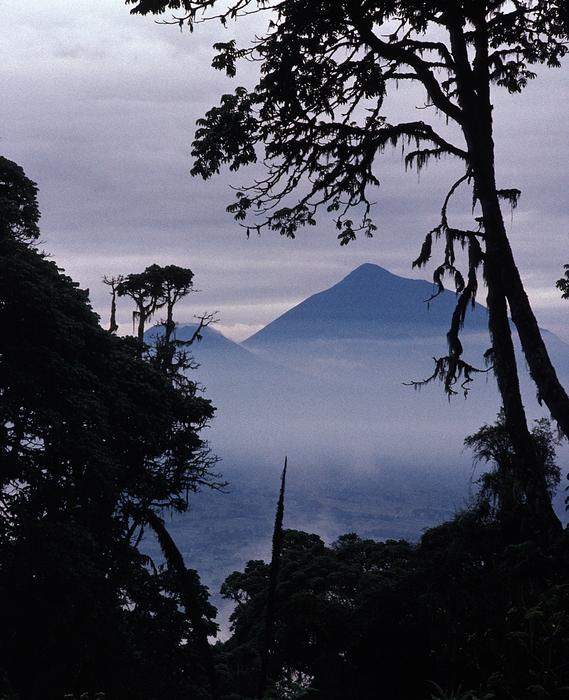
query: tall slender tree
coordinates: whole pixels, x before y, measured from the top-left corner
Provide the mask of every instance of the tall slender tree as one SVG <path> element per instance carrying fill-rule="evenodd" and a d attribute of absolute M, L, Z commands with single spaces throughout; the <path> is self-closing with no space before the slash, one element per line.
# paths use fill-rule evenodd
<path fill-rule="evenodd" d="M 109 331 L 114 334 L 119 328 L 116 317 L 117 305 L 116 306 L 117 291 L 117 287 L 123 280 L 122 274 L 116 277 L 110 277 L 104 276 L 103 283 L 111 288 L 111 307 L 110 312 Z"/>
<path fill-rule="evenodd" d="M 554 530 L 558 528 L 526 420 L 507 311 L 514 321 L 537 393 L 565 434 L 569 436 L 569 398 L 556 375 L 519 274 L 504 225 L 501 199 L 515 205 L 520 191 L 499 186 L 496 181 L 491 90 L 499 88 L 519 93 L 534 76 L 533 64 L 559 65 L 567 50 L 569 11 L 566 0 L 441 0 L 427 3 L 420 0 L 331 0 L 315 3 L 295 0 L 128 0 L 136 14 L 163 14 L 166 10 L 179 11 L 169 22 L 190 26 L 214 18 L 226 26 L 230 20 L 266 12 L 269 28 L 249 46 L 238 46 L 234 40 L 217 43 L 213 67 L 235 76 L 238 60 L 252 60 L 260 64 L 260 78 L 252 91 L 239 86 L 199 121 L 193 148 L 193 174 L 209 178 L 227 164 L 232 171 L 256 161 L 262 149 L 268 173 L 240 191 L 228 209 L 249 230 L 267 228 L 293 238 L 299 227 L 315 224 L 319 209 L 334 213 L 340 244 L 351 242 L 359 231 L 371 236 L 375 228 L 371 216 L 370 190 L 379 183 L 376 169 L 379 156 L 391 144 L 407 148 L 406 165 L 421 170 L 430 160 L 450 156 L 463 162 L 463 175 L 452 185 L 443 204 L 441 220 L 427 236 L 415 265 L 422 266 L 431 258 L 433 238 L 444 240 L 444 256 L 433 277 L 441 290 L 444 275 L 451 275 L 459 298 L 448 336 L 448 355 L 437 363 L 438 373 L 448 391 L 472 368 L 464 363 L 459 335 L 468 307 L 476 299 L 480 266 L 487 286 L 487 301 L 494 368 L 504 409 L 506 427 L 515 448 L 531 511 Z M 390 122 L 382 115 L 384 104 L 401 81 L 417 85 L 441 120 Z M 448 204 L 460 185 L 470 185 L 476 212 L 472 227 L 461 228 L 449 223 Z M 468 248 L 467 272 L 459 271 L 455 252 L 456 244 Z"/>
<path fill-rule="evenodd" d="M 275 611 L 276 593 L 281 560 L 284 532 L 283 528 L 285 492 L 287 465 L 286 456 L 281 478 L 281 482 L 273 532 L 271 560 L 269 570 L 267 597 L 265 612 L 265 621 L 261 652 L 261 664 L 259 682 L 257 692 L 257 698 L 263 698 L 266 690 L 270 654 L 272 650 L 275 621 Z"/>

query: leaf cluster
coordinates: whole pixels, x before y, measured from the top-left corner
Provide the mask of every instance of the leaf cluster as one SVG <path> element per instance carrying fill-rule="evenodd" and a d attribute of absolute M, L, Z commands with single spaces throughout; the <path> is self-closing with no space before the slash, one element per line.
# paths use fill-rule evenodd
<path fill-rule="evenodd" d="M 561 291 L 561 295 L 563 299 L 569 299 L 569 265 L 568 264 L 564 265 L 564 276 L 556 281 L 556 287 Z"/>
<path fill-rule="evenodd" d="M 500 411 L 494 424 L 484 424 L 477 432 L 467 436 L 463 443 L 473 451 L 475 464 L 479 463 L 487 467 L 478 481 L 480 487 L 478 498 L 479 506 L 494 517 L 509 519 L 515 514 L 519 517 L 527 505 L 529 475 L 525 473 L 514 450 L 506 425 L 504 412 Z M 538 465 L 543 474 L 548 496 L 552 497 L 559 485 L 561 478 L 561 471 L 556 459 L 556 449 L 560 439 L 554 435 L 550 421 L 544 417 L 535 421 L 531 434 Z"/>

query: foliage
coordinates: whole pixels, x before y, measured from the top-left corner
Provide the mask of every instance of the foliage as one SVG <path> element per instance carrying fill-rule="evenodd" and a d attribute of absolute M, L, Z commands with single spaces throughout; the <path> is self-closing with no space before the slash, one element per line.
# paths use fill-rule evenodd
<path fill-rule="evenodd" d="M 208 19 L 219 19 L 223 24 L 248 14 L 265 12 L 267 16 L 267 31 L 250 46 L 238 47 L 234 40 L 217 43 L 213 67 L 234 76 L 238 61 L 253 59 L 260 62 L 260 78 L 253 91 L 238 86 L 233 95 L 227 95 L 200 122 L 194 145 L 194 173 L 208 178 L 226 164 L 233 170 L 257 160 L 257 146 L 264 148 L 269 176 L 241 193 L 231 209 L 240 221 L 252 207 L 268 216 L 259 223 L 292 237 L 300 226 L 313 224 L 316 211 L 322 205 L 337 213 L 339 239 L 346 244 L 358 230 L 373 233 L 366 190 L 380 183 L 374 171 L 375 158 L 387 145 L 414 144 L 406 156 L 407 165 L 421 167 L 430 159 L 450 154 L 470 163 L 472 153 L 451 143 L 424 121 L 390 124 L 380 113 L 385 101 L 401 80 L 419 83 L 436 109 L 462 127 L 468 118 L 467 105 L 460 103 L 460 64 L 456 42 L 464 41 L 464 50 L 476 52 L 480 63 L 481 41 L 487 49 L 487 83 L 519 93 L 534 76 L 530 66 L 541 62 L 555 67 L 566 53 L 567 11 L 565 2 L 517 2 L 510 8 L 507 3 L 339 2 L 307 3 L 300 0 L 235 0 L 226 4 L 215 0 L 127 0 L 135 14 L 163 14 L 166 10 L 179 11 L 173 20 L 192 26 Z M 309 181 L 308 190 L 295 205 L 272 208 Z M 361 204 L 366 205 L 359 225 L 347 220 L 348 211 Z M 520 192 L 514 189 L 501 190 L 501 196 L 515 202 Z M 447 231 L 451 239 L 459 232 L 445 225 Z M 439 28 L 437 41 L 431 37 L 432 28 Z"/>
<path fill-rule="evenodd" d="M 172 315 L 174 305 L 192 290 L 193 271 L 173 265 L 162 267 L 155 264 L 148 267 L 141 273 L 132 273 L 119 279 L 113 289 L 118 296 L 127 296 L 132 298 L 136 305 L 136 309 L 133 313 L 133 326 L 138 319 L 138 341 L 142 345 L 145 325 L 160 308 L 167 307 L 166 335 L 168 340 L 174 329 Z"/>
<path fill-rule="evenodd" d="M 545 549 L 530 541 L 512 545 L 504 539 L 501 528 L 475 511 L 459 513 L 453 521 L 427 531 L 418 545 L 392 541 L 376 542 L 345 534 L 329 547 L 316 535 L 285 530 L 283 561 L 276 598 L 276 639 L 269 674 L 274 690 L 267 697 L 291 697 L 300 690 L 304 697 L 350 700 L 384 697 L 486 700 L 528 700 L 539 697 L 564 698 L 569 679 L 567 660 L 569 625 L 567 606 L 569 563 L 567 537 Z M 221 592 L 237 604 L 231 620 L 233 633 L 218 656 L 227 673 L 226 682 L 236 697 L 251 697 L 258 668 L 258 653 L 269 568 L 263 561 L 250 561 L 242 572 L 234 572 L 226 581 Z"/>
<path fill-rule="evenodd" d="M 556 286 L 562 293 L 562 298 L 569 299 L 569 265 L 565 264 L 564 267 L 565 272 L 563 277 L 557 280 Z"/>
<path fill-rule="evenodd" d="M 163 509 L 186 510 L 189 493 L 216 480 L 210 470 L 214 461 L 198 432 L 214 414 L 211 403 L 199 395 L 193 382 L 177 383 L 160 368 L 140 358 L 138 342 L 102 330 L 84 292 L 43 255 L 25 244 L 20 229 L 0 242 L 0 442 L 0 663 L 7 687 L 23 699 L 105 691 L 110 697 L 164 698 L 179 694 L 209 698 L 198 617 L 203 617 L 214 634 L 213 610 L 195 572 L 186 569 L 187 589 L 193 592 L 194 619 L 181 612 L 184 593 L 174 570 L 157 568 L 140 550 L 139 512 L 156 515 Z"/>
<path fill-rule="evenodd" d="M 517 458 L 505 425 L 504 411 L 499 412 L 496 423 L 491 425 L 485 424 L 475 433 L 466 437 L 464 441 L 465 445 L 473 450 L 475 461 L 491 467 L 480 476 L 479 504 L 488 506 L 493 515 L 508 516 L 526 506 L 527 489 L 523 482 L 524 476 L 517 463 Z M 544 418 L 535 421 L 532 433 L 536 454 L 544 473 L 547 490 L 550 496 L 554 494 L 560 482 L 560 469 L 556 462 L 556 446 L 559 441 L 554 435 L 549 421 Z"/>
<path fill-rule="evenodd" d="M 39 230 L 38 225 L 40 214 L 37 202 L 37 187 L 35 183 L 28 179 L 20 166 L 0 155 L 0 241 L 8 237 L 28 242 L 39 238 Z"/>

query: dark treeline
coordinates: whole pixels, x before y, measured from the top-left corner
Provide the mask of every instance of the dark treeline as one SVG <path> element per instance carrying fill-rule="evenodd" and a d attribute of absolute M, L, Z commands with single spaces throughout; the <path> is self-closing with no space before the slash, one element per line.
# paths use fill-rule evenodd
<path fill-rule="evenodd" d="M 317 535 L 291 530 L 285 531 L 282 567 L 276 599 L 275 633 L 269 667 L 273 688 L 265 697 L 343 700 L 406 698 L 416 700 L 458 698 L 465 700 L 567 698 L 569 637 L 569 562 L 567 536 L 547 547 L 530 540 L 515 544 L 509 543 L 499 525 L 477 509 L 458 514 L 454 520 L 426 532 L 417 546 L 404 541 L 374 542 L 348 533 L 327 547 Z M 222 590 L 237 606 L 233 616 L 233 635 L 220 650 L 220 669 L 230 698 L 254 698 L 259 666 L 259 647 L 269 566 L 261 561 L 250 561 L 242 573 L 235 572 L 227 579 Z"/>

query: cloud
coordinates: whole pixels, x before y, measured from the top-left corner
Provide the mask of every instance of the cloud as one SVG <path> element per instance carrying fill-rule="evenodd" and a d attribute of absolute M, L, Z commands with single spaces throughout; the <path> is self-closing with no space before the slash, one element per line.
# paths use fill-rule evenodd
<path fill-rule="evenodd" d="M 270 234 L 248 240 L 224 209 L 232 197 L 227 185 L 247 182 L 248 174 L 225 175 L 208 182 L 190 178 L 190 144 L 196 119 L 235 84 L 210 68 L 212 45 L 222 30 L 216 25 L 201 26 L 192 34 L 157 25 L 151 18 L 132 17 L 119 0 L 29 0 L 26 4 L 10 0 L 3 3 L 0 122 L 2 153 L 23 165 L 30 177 L 39 183 L 44 247 L 84 286 L 90 288 L 95 308 L 106 314 L 107 291 L 99 281 L 104 274 L 137 271 L 154 262 L 187 265 L 194 269 L 204 308 L 219 308 L 225 328 L 256 327 L 271 320 L 269 313 L 332 284 L 362 262 L 373 261 L 401 274 L 420 276 L 409 265 L 417 254 L 423 234 L 435 225 L 443 196 L 460 168 L 449 160 L 430 166 L 420 177 L 404 172 L 399 153 L 386 153 L 378 165 L 381 182 L 374 211 L 379 228 L 377 236 L 340 249 L 331 222 L 324 218 L 314 230 L 300 233 L 297 241 L 282 240 Z M 495 111 L 498 173 L 503 186 L 520 186 L 524 194 L 510 226 L 512 243 L 540 319 L 568 338 L 565 307 L 547 294 L 569 259 L 569 218 L 566 201 L 569 142 L 564 114 L 568 89 L 565 69 L 545 72 L 520 96 L 499 95 Z M 394 118 L 422 103 L 422 96 L 406 89 L 394 94 Z M 226 38 L 252 31 L 243 26 L 222 32 Z M 247 71 L 238 74 L 238 83 L 251 81 Z M 432 118 L 423 110 L 419 118 Z"/>

